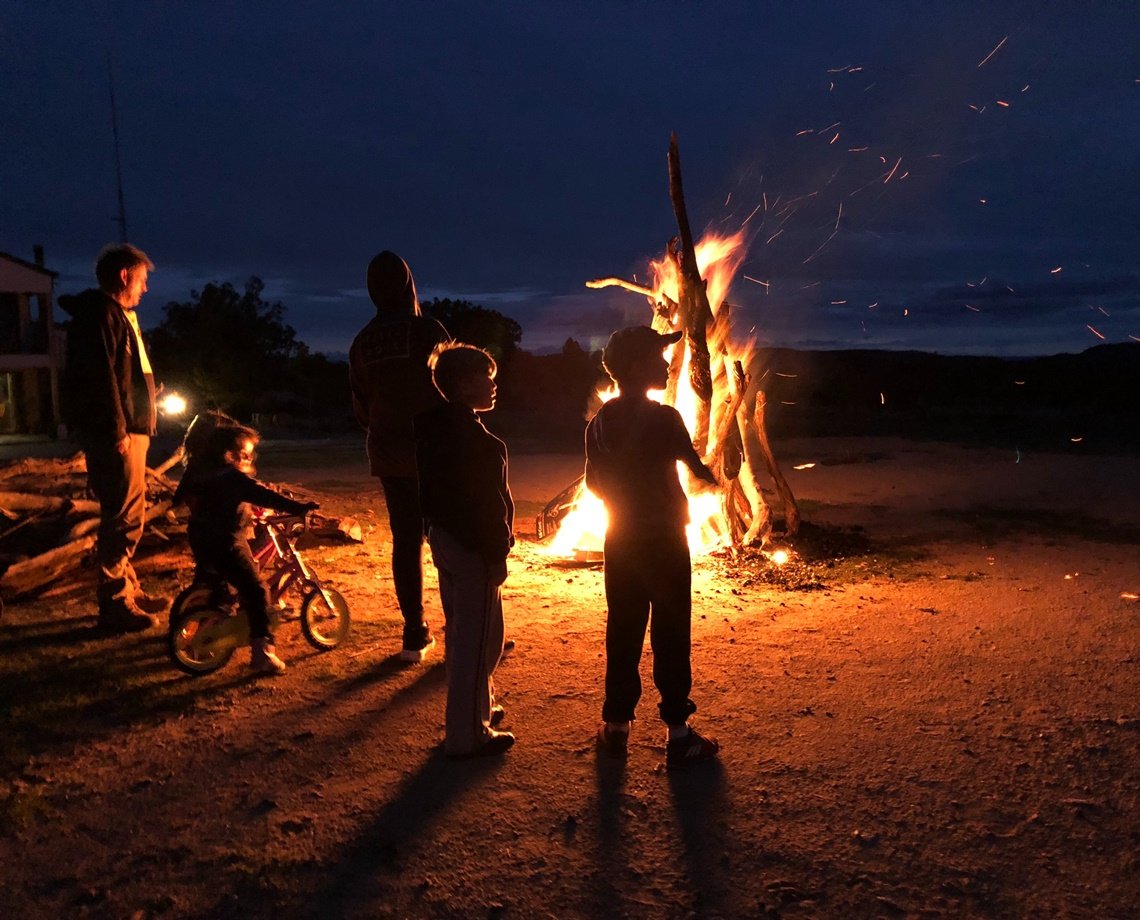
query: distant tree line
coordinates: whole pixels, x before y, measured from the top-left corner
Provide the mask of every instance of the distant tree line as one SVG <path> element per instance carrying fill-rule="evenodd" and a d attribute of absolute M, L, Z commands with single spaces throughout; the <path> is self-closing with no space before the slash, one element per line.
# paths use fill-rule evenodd
<path fill-rule="evenodd" d="M 263 280 L 252 276 L 240 291 L 228 282 L 208 284 L 184 302 L 170 302 L 163 309 L 164 319 L 149 335 L 149 351 L 168 388 L 175 389 L 193 401 L 193 409 L 218 408 L 246 420 L 257 414 L 347 426 L 351 422 L 346 363 L 312 353 L 286 319 L 286 305 L 265 299 Z M 487 349 L 499 364 L 500 410 L 565 412 L 581 417 L 600 372 L 600 353 L 587 353 L 571 338 L 558 355 L 532 356 L 520 348 L 523 330 L 519 323 L 499 312 L 465 300 L 436 298 L 421 305 L 425 313 L 439 320 L 453 338 Z"/>

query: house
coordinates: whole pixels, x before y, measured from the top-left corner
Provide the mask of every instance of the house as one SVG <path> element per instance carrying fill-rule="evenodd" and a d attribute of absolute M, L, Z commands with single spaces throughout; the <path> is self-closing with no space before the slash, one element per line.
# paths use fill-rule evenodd
<path fill-rule="evenodd" d="M 60 399 L 60 374 L 64 351 L 63 333 L 55 327 L 53 320 L 53 288 L 57 273 L 43 267 L 43 248 L 36 246 L 34 263 L 0 251 L 0 435 L 23 434 L 42 434 L 58 436 L 61 424 Z"/>

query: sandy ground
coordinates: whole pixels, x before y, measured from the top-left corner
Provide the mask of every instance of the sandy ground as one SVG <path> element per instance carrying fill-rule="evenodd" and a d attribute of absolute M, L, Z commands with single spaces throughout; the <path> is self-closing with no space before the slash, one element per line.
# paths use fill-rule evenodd
<path fill-rule="evenodd" d="M 518 745 L 502 759 L 456 763 L 442 757 L 443 668 L 438 654 L 419 667 L 398 664 L 399 626 L 386 566 L 390 545 L 381 501 L 354 453 L 266 450 L 262 475 L 311 491 L 331 513 L 358 516 L 367 532 L 364 545 L 317 545 L 307 557 L 351 602 L 355 630 L 344 646 L 323 655 L 309 649 L 293 623 L 278 636 L 290 670 L 277 680 L 249 680 L 244 651 L 216 675 L 192 679 L 172 669 L 160 634 L 106 640 L 92 635 L 89 579 L 6 610 L 0 625 L 0 681 L 10 756 L 0 801 L 0 913 L 5 917 L 1137 917 L 1140 909 L 1140 459 L 1124 457 L 1014 453 L 888 440 L 820 440 L 779 446 L 805 520 L 818 533 L 857 537 L 858 554 L 813 563 L 815 590 L 787 590 L 761 558 L 705 558 L 695 565 L 693 633 L 695 724 L 723 741 L 722 761 L 683 773 L 666 772 L 646 649 L 645 690 L 628 763 L 598 758 L 593 740 L 601 703 L 604 605 L 601 569 L 552 565 L 532 542 L 520 538 L 505 591 L 509 635 L 518 643 L 496 677 Z M 580 471 L 576 457 L 519 455 L 511 463 L 521 524 Z M 184 548 L 150 551 L 141 567 L 151 586 L 172 590 L 187 579 Z M 429 620 L 441 624 L 433 571 L 429 568 Z"/>

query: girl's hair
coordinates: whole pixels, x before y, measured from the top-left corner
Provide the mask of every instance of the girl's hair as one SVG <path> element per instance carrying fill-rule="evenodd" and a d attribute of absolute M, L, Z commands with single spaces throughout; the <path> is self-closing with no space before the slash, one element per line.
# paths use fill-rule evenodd
<path fill-rule="evenodd" d="M 442 395 L 450 401 L 457 397 L 461 383 L 467 378 L 489 374 L 493 379 L 497 372 L 497 365 L 493 357 L 485 350 L 473 345 L 459 342 L 449 342 L 438 344 L 429 359 L 433 382 Z"/>
<path fill-rule="evenodd" d="M 226 453 L 241 449 L 246 439 L 258 443 L 261 437 L 256 430 L 217 410 L 210 410 L 195 417 L 187 429 L 183 442 L 184 462 L 187 466 L 191 463 L 220 466 L 226 463 Z"/>

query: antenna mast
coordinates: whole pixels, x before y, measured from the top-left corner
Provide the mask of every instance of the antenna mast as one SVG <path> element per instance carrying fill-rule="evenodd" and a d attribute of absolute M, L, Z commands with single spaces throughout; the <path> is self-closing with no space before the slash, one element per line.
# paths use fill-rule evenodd
<path fill-rule="evenodd" d="M 123 187 L 116 103 L 114 77 L 111 56 L 108 52 L 108 67 L 112 128 L 117 186 L 118 214 L 113 220 L 120 225 L 120 239 L 124 244 L 128 239 Z"/>

